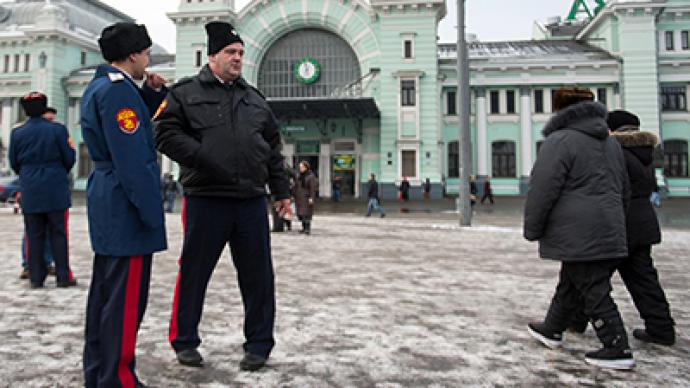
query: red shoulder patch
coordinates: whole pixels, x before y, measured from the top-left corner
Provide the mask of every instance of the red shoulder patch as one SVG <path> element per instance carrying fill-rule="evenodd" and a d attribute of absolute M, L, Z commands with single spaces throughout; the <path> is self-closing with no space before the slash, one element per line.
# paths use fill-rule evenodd
<path fill-rule="evenodd" d="M 140 125 L 139 120 L 134 110 L 130 108 L 123 108 L 118 111 L 116 115 L 116 120 L 118 123 L 120 130 L 127 134 L 131 134 L 135 133 L 138 129 Z"/>

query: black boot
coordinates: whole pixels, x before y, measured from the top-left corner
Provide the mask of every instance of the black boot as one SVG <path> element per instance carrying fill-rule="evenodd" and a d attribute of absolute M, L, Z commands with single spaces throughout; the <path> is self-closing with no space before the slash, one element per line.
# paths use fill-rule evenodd
<path fill-rule="evenodd" d="M 284 223 L 287 229 L 287 231 L 291 231 L 291 227 L 292 223 L 291 220 L 284 220 Z"/>
<path fill-rule="evenodd" d="M 633 332 L 633 336 L 637 339 L 641 341 L 650 343 L 654 343 L 666 346 L 672 346 L 675 342 L 675 333 L 672 328 L 668 333 L 664 335 L 660 335 L 655 333 L 651 333 L 645 329 L 634 329 Z"/>
<path fill-rule="evenodd" d="M 605 319 L 601 318 L 593 319 L 592 324 L 600 340 L 604 346 L 600 350 L 586 353 L 585 357 L 585 361 L 590 364 L 598 366 L 602 368 L 619 369 L 632 369 L 635 364 L 631 349 L 628 344 L 628 340 L 622 320 L 618 317 Z"/>
<path fill-rule="evenodd" d="M 310 222 L 305 222 L 305 229 L 304 233 L 308 235 L 310 235 L 311 231 L 311 222 L 309 221 Z"/>
<path fill-rule="evenodd" d="M 306 226 L 307 222 L 306 221 L 302 221 L 302 227 L 300 231 L 298 232 L 301 233 L 306 233 Z"/>

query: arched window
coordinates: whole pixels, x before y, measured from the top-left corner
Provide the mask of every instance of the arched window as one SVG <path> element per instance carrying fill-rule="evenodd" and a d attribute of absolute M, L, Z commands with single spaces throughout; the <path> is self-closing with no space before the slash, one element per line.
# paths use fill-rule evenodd
<path fill-rule="evenodd" d="M 268 97 L 292 98 L 315 97 L 328 97 L 361 78 L 361 74 L 359 62 L 353 50 L 345 40 L 334 33 L 318 29 L 301 29 L 289 33 L 280 38 L 267 52 L 262 59 L 258 74 L 258 88 Z"/>
<path fill-rule="evenodd" d="M 664 174 L 668 177 L 688 177 L 688 142 L 684 140 L 668 140 L 664 142 Z"/>
<path fill-rule="evenodd" d="M 496 178 L 512 178 L 516 177 L 516 155 L 515 151 L 516 147 L 515 142 L 511 141 L 500 141 L 492 143 L 492 176 Z"/>

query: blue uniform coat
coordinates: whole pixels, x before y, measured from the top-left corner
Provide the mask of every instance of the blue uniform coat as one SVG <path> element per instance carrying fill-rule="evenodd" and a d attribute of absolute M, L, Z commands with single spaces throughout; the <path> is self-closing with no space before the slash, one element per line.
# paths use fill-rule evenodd
<path fill-rule="evenodd" d="M 22 211 L 27 214 L 55 212 L 69 208 L 71 204 L 68 175 L 75 162 L 75 153 L 67 129 L 62 124 L 54 123 L 40 117 L 29 118 L 25 124 L 17 128 L 12 132 L 10 141 L 9 156 L 11 167 L 19 176 L 22 195 Z"/>
<path fill-rule="evenodd" d="M 143 91 L 127 76 L 115 67 L 102 65 L 97 68 L 95 76 L 84 93 L 81 106 L 81 124 L 82 132 L 95 168 L 88 180 L 87 197 L 90 234 L 93 249 L 97 254 L 112 256 L 132 256 L 148 254 L 167 249 L 160 181 L 160 171 L 154 146 L 151 119 L 151 110 L 166 97 L 164 93 L 156 94 L 145 86 Z"/>

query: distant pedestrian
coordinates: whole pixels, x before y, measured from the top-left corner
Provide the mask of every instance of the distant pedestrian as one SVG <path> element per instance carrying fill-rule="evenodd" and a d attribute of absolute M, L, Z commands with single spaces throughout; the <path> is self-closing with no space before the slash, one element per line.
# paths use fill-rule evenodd
<path fill-rule="evenodd" d="M 43 93 L 33 92 L 22 97 L 21 104 L 26 114 L 30 117 L 25 124 L 12 131 L 9 152 L 9 158 L 12 169 L 19 175 L 22 189 L 21 204 L 25 225 L 30 286 L 34 288 L 42 288 L 48 271 L 45 259 L 45 240 L 49 238 L 56 267 L 57 287 L 75 286 L 77 282 L 71 271 L 69 263 L 69 250 L 68 217 L 71 199 L 68 183 L 68 174 L 75 162 L 75 152 L 69 133 L 64 125 L 46 120 L 43 116 L 47 109 L 47 98 Z"/>
<path fill-rule="evenodd" d="M 483 195 L 481 199 L 481 204 L 483 204 L 487 197 L 492 205 L 494 204 L 494 198 L 490 182 L 490 179 L 487 177 L 483 185 Z"/>
<path fill-rule="evenodd" d="M 403 201 L 407 201 L 409 200 L 409 196 L 410 184 L 407 177 L 405 176 L 404 176 L 400 184 L 399 190 L 400 192 L 400 199 Z"/>
<path fill-rule="evenodd" d="M 176 196 L 181 193 L 180 184 L 174 180 L 173 175 L 168 173 L 164 175 L 163 190 L 163 196 L 165 203 L 165 211 L 169 213 L 173 213 Z"/>
<path fill-rule="evenodd" d="M 584 314 L 590 319 L 603 346 L 600 350 L 587 353 L 584 361 L 604 368 L 629 369 L 635 365 L 622 318 L 611 296 L 611 275 L 622 259 L 628 255 L 625 225 L 625 208 L 628 201 L 629 184 L 623 153 L 618 142 L 609 136 L 606 118 L 608 113 L 605 106 L 593 100 L 595 95 L 588 89 L 560 89 L 555 95 L 554 106 L 556 112 L 543 129 L 545 140 L 532 170 L 524 215 L 524 236 L 528 241 L 539 241 L 539 253 L 542 258 L 561 261 L 560 279 L 546 316 L 542 322 L 533 322 L 528 325 L 529 334 L 551 349 L 562 346 L 563 334 L 584 298 Z"/>
<path fill-rule="evenodd" d="M 332 189 L 332 200 L 335 202 L 339 202 L 341 197 L 342 180 L 342 176 L 337 175 L 333 178 Z"/>
<path fill-rule="evenodd" d="M 423 198 L 428 201 L 430 199 L 431 183 L 429 178 L 426 178 L 425 182 L 423 184 Z"/>
<path fill-rule="evenodd" d="M 370 178 L 367 185 L 368 192 L 367 196 L 368 200 L 367 211 L 366 217 L 370 217 L 373 210 L 377 210 L 379 213 L 381 218 L 385 217 L 385 210 L 381 207 L 379 193 L 379 185 L 375 178 L 375 174 L 371 173 Z"/>
<path fill-rule="evenodd" d="M 302 230 L 299 232 L 309 235 L 311 232 L 311 225 L 314 212 L 316 193 L 318 189 L 318 181 L 310 168 L 308 161 L 302 161 L 299 165 L 299 173 L 296 179 L 295 190 L 295 201 L 298 217 L 302 224 Z"/>

